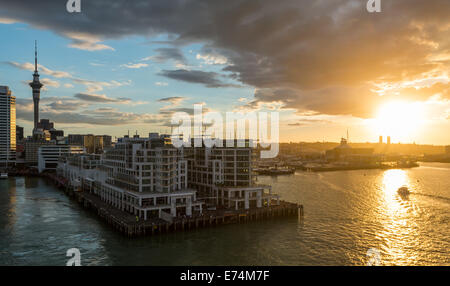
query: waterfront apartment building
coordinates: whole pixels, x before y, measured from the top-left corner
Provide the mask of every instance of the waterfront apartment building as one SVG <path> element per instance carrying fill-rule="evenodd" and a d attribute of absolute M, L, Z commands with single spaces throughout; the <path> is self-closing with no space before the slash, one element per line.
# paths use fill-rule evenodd
<path fill-rule="evenodd" d="M 200 215 L 206 206 L 211 209 L 243 210 L 253 208 L 269 207 L 271 203 L 279 203 L 279 195 L 273 194 L 270 186 L 256 184 L 256 178 L 252 172 L 253 149 L 250 145 L 250 141 L 246 141 L 243 147 L 208 147 L 176 148 L 171 144 L 170 136 L 152 134 L 149 138 L 140 138 L 136 135 L 131 138 L 127 136 L 118 140 L 114 147 L 108 149 L 99 157 L 90 157 L 86 155 L 81 155 L 61 160 L 58 166 L 58 173 L 69 180 L 69 185 L 93 193 L 109 204 L 123 211 L 131 213 L 145 220 L 150 219 L 161 219 L 169 221 L 176 217 L 185 216 Z"/>
<path fill-rule="evenodd" d="M 89 171 L 85 162 L 81 164 L 79 159 L 68 158 L 65 162 L 61 162 L 59 166 L 59 173 L 68 179 L 70 185 L 74 186 L 81 182 L 82 187 L 93 193 L 112 206 L 135 215 L 142 219 L 162 219 L 170 222 L 174 217 L 197 215 L 201 214 L 203 202 L 196 200 L 196 191 L 187 187 L 187 162 L 184 158 L 182 149 L 178 149 L 167 143 L 166 138 L 141 138 L 135 136 L 131 138 L 121 138 L 113 148 L 108 148 L 102 156 L 101 164 L 93 163 L 88 165 L 97 164 L 95 171 Z M 93 158 L 83 157 L 84 162 L 92 161 Z"/>
<path fill-rule="evenodd" d="M 242 209 L 259 208 L 265 206 L 270 206 L 273 199 L 279 202 L 279 196 L 272 193 L 271 186 L 256 184 L 256 177 L 252 170 L 255 155 L 251 140 L 244 140 L 241 142 L 235 139 L 231 147 L 227 147 L 227 142 L 223 140 L 222 147 L 214 146 L 210 148 L 205 146 L 185 148 L 185 157 L 188 162 L 188 186 L 198 191 L 198 197 L 206 202 L 209 207 L 218 207 L 238 210 Z M 194 146 L 193 141 L 191 146 Z"/>
<path fill-rule="evenodd" d="M 39 146 L 38 151 L 38 169 L 40 174 L 44 171 L 56 171 L 58 163 L 61 157 L 74 154 L 84 154 L 86 150 L 82 147 L 78 146 L 63 145 L 59 145 L 55 144 L 56 145 L 45 145 Z"/>
<path fill-rule="evenodd" d="M 16 156 L 16 98 L 12 94 L 10 89 L 6 86 L 0 86 L 0 169 L 7 168 L 10 166 L 15 164 Z"/>
<path fill-rule="evenodd" d="M 81 191 L 84 186 L 87 191 L 93 192 L 97 194 L 94 184 L 94 182 L 104 182 L 106 173 L 100 170 L 101 165 L 102 161 L 101 155 L 93 154 L 76 154 L 70 153 L 65 156 L 61 156 L 58 163 L 57 170 L 57 174 L 69 180 L 71 186 L 77 191 Z"/>
<path fill-rule="evenodd" d="M 170 144 L 166 144 L 165 138 L 135 138 L 124 138 L 115 144 L 114 148 L 106 150 L 103 159 L 102 169 L 106 172 L 106 180 L 102 184 L 99 197 L 121 209 L 135 214 L 144 219 L 150 217 L 168 219 L 182 215 L 191 216 L 194 212 L 198 214 L 202 212 L 202 202 L 196 200 L 196 190 L 187 188 L 187 163 L 183 155 L 183 149 L 177 149 Z"/>

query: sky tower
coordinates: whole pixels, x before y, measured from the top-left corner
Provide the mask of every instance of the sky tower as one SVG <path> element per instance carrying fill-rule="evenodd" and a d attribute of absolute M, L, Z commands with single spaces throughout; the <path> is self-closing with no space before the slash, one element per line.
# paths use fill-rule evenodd
<path fill-rule="evenodd" d="M 33 81 L 29 83 L 30 87 L 32 88 L 32 92 L 34 105 L 34 131 L 35 129 L 36 131 L 39 120 L 39 106 L 40 94 L 40 90 L 43 86 L 43 85 L 39 80 L 39 76 L 37 64 L 37 43 L 35 40 L 35 68 L 33 76 Z"/>

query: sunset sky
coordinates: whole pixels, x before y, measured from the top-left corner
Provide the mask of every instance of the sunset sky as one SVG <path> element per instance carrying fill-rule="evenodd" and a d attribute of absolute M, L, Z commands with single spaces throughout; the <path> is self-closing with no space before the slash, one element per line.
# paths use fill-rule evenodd
<path fill-rule="evenodd" d="M 228 111 L 275 110 L 280 112 L 280 141 L 338 141 L 349 130 L 351 142 L 378 141 L 378 135 L 391 135 L 393 142 L 450 145 L 450 0 L 382 0 L 382 13 L 367 13 L 365 0 L 213 1 L 209 0 L 113 1 L 106 0 L 92 1 L 82 0 L 82 13 L 67 13 L 65 0 L 11 1 L 0 0 L 0 85 L 8 85 L 18 99 L 17 112 L 18 124 L 24 126 L 26 135 L 31 133 L 33 116 L 31 89 L 27 84 L 32 78 L 34 55 L 34 40 L 38 41 L 39 69 L 45 88 L 41 93 L 41 118 L 48 118 L 67 133 L 89 133 L 119 136 L 137 131 L 142 134 L 154 131 L 169 131 L 168 122 L 174 111 L 190 111 L 195 103 L 203 103 L 206 110 L 224 112 Z"/>

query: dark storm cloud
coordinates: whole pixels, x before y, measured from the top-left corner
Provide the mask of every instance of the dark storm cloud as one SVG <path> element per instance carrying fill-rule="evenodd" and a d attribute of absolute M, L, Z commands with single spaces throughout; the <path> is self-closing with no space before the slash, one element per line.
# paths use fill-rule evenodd
<path fill-rule="evenodd" d="M 158 99 L 158 102 L 167 102 L 172 104 L 176 104 L 179 103 L 185 99 L 186 99 L 186 97 L 182 97 L 177 96 L 173 97 L 169 97 Z"/>
<path fill-rule="evenodd" d="M 230 84 L 223 82 L 219 79 L 220 74 L 213 72 L 206 72 L 198 70 L 188 70 L 181 69 L 177 70 L 164 70 L 157 74 L 174 80 L 183 81 L 191 83 L 197 83 L 202 84 L 209 88 L 228 87 L 240 87 L 234 84 Z"/>
<path fill-rule="evenodd" d="M 83 93 L 78 93 L 74 95 L 74 97 L 85 101 L 103 103 L 126 103 L 131 101 L 131 99 L 129 98 L 110 98 L 104 95 L 91 94 Z"/>
<path fill-rule="evenodd" d="M 169 60 L 173 60 L 178 63 L 182 64 L 186 64 L 187 63 L 186 59 L 180 50 L 181 49 L 175 48 L 157 48 L 159 49 L 155 49 L 156 55 L 145 58 L 145 60 L 153 60 L 160 63 L 165 62 Z"/>
<path fill-rule="evenodd" d="M 48 107 L 53 110 L 59 110 L 72 111 L 82 107 L 86 107 L 87 105 L 79 102 L 61 101 L 57 101 L 47 104 Z"/>
<path fill-rule="evenodd" d="M 52 30 L 73 40 L 76 47 L 93 50 L 108 48 L 97 43 L 102 39 L 119 38 L 131 35 L 151 36 L 162 33 L 168 34 L 171 42 L 177 45 L 199 42 L 214 50 L 219 50 L 228 61 L 224 70 L 231 73 L 234 79 L 257 88 L 253 105 L 265 102 L 282 101 L 285 107 L 331 114 L 350 114 L 363 117 L 369 116 L 373 109 L 371 105 L 380 101 L 380 96 L 374 92 L 374 83 L 381 81 L 391 83 L 415 79 L 448 69 L 448 54 L 450 50 L 450 0 L 382 0 L 382 13 L 368 13 L 365 8 L 367 0 L 339 0 L 327 1 L 293 0 L 276 1 L 270 0 L 251 1 L 245 0 L 214 1 L 206 0 L 158 0 L 112 1 L 106 0 L 82 1 L 82 14 L 66 14 L 64 1 L 55 0 L 25 1 L 12 1 L 0 0 L 0 16 L 26 22 L 38 27 Z M 210 87 L 224 86 L 215 75 L 193 71 L 164 71 L 163 75 L 174 79 L 203 84 Z"/>

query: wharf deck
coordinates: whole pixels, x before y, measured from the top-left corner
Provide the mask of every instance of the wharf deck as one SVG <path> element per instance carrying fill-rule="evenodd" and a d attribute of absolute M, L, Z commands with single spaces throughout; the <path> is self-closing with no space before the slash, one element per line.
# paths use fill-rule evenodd
<path fill-rule="evenodd" d="M 197 216 L 173 218 L 172 223 L 158 218 L 150 218 L 146 220 L 138 219 L 134 215 L 114 207 L 101 200 L 100 197 L 90 193 L 81 191 L 75 191 L 61 184 L 64 183 L 55 176 L 48 176 L 59 188 L 63 189 L 66 194 L 74 199 L 85 208 L 95 212 L 104 221 L 117 231 L 128 237 L 133 237 L 147 235 L 152 235 L 177 231 L 184 231 L 197 229 L 205 227 L 210 227 L 224 224 L 241 223 L 247 223 L 252 221 L 265 220 L 278 217 L 284 217 L 303 216 L 303 206 L 297 204 L 279 200 L 279 205 L 276 205 L 276 201 L 272 202 L 271 206 L 245 210 L 231 210 L 227 209 L 209 210 L 204 210 L 202 215 Z"/>

